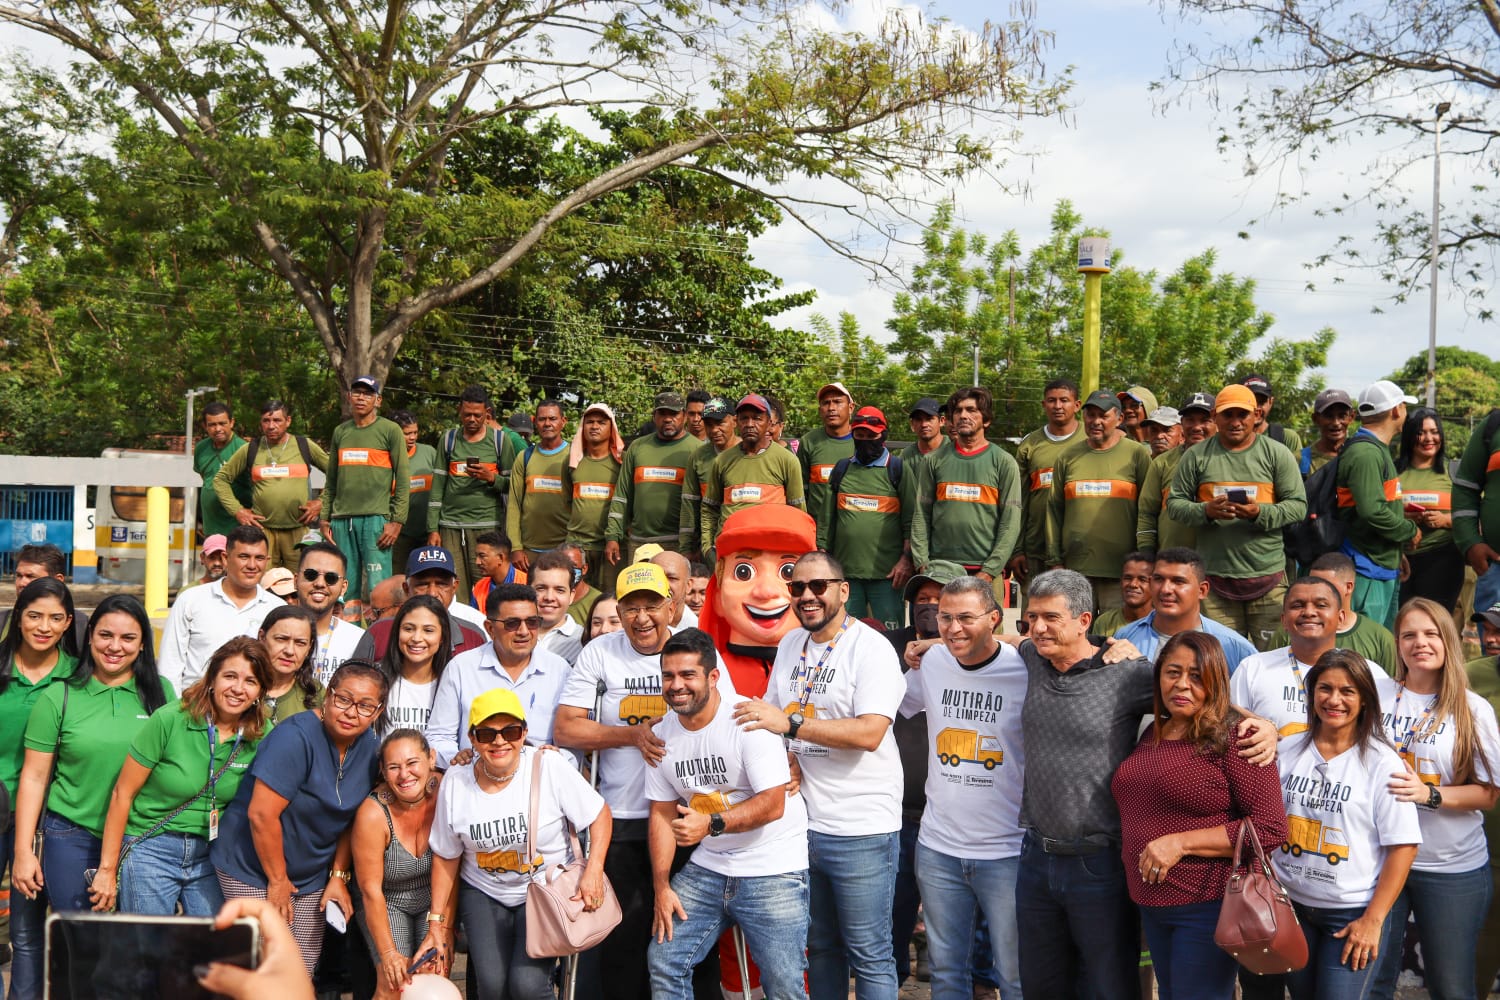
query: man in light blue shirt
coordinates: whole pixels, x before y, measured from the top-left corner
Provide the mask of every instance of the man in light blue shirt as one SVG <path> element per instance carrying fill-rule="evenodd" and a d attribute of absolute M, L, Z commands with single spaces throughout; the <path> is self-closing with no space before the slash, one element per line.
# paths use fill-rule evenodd
<path fill-rule="evenodd" d="M 570 666 L 558 655 L 535 649 L 541 626 L 534 589 L 524 584 L 493 585 L 486 599 L 487 626 L 492 642 L 455 656 L 443 671 L 433 696 L 425 733 L 443 768 L 456 753 L 468 747 L 467 722 L 469 707 L 477 696 L 498 686 L 515 691 L 528 714 L 527 741 L 537 745 L 550 743 L 552 720 Z"/>
<path fill-rule="evenodd" d="M 1158 552 L 1151 580 L 1152 611 L 1142 618 L 1125 625 L 1114 633 L 1114 639 L 1129 641 L 1143 657 L 1153 661 L 1165 640 L 1176 633 L 1191 630 L 1201 631 L 1218 639 L 1223 647 L 1228 669 L 1233 672 L 1243 658 L 1256 654 L 1257 650 L 1245 637 L 1201 613 L 1201 603 L 1210 590 L 1202 558 L 1195 550 L 1183 547 L 1172 547 Z"/>

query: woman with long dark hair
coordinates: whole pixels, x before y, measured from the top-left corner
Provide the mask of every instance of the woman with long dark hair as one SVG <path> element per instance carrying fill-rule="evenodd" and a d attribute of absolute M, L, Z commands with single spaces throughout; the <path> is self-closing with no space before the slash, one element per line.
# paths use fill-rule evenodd
<path fill-rule="evenodd" d="M 1219 640 L 1201 631 L 1182 631 L 1167 639 L 1156 659 L 1153 725 L 1115 774 L 1111 787 L 1121 815 L 1122 847 L 1130 895 L 1140 910 L 1162 1000 L 1233 997 L 1237 963 L 1213 941 L 1229 870 L 1233 844 L 1242 823 L 1251 822 L 1264 844 L 1280 844 L 1286 834 L 1286 816 L 1276 771 L 1251 765 L 1239 755 L 1237 729 L 1244 716 L 1230 704 L 1228 667 Z"/>
<path fill-rule="evenodd" d="M 1451 612 L 1457 603 L 1464 578 L 1464 558 L 1452 542 L 1452 483 L 1447 465 L 1445 435 L 1441 419 L 1435 410 L 1420 406 L 1412 411 L 1402 428 L 1396 467 L 1400 476 L 1401 497 L 1408 518 L 1416 522 L 1423 535 L 1415 550 L 1404 557 L 1409 570 L 1401 582 L 1399 600 L 1401 605 L 1418 596 L 1435 601 Z"/>
<path fill-rule="evenodd" d="M 266 648 L 269 659 L 269 682 L 264 694 L 272 723 L 279 723 L 295 714 L 316 708 L 322 699 L 323 687 L 316 678 L 312 659 L 316 636 L 316 620 L 312 612 L 304 608 L 289 605 L 273 609 L 264 619 L 257 636 Z"/>
<path fill-rule="evenodd" d="M 10 803 L 14 805 L 24 756 L 23 737 L 33 706 L 48 686 L 71 677 L 78 660 L 73 628 L 74 604 L 68 588 L 51 576 L 34 580 L 19 590 L 16 604 L 9 617 L 6 633 L 0 640 L 0 778 Z M 17 891 L 12 898 L 10 911 L 10 938 L 13 946 L 12 995 L 27 998 L 41 995 L 46 898 L 44 893 L 33 899 Z M 13 825 L 7 825 L 0 837 L 0 875 L 11 862 L 15 839 Z"/>
<path fill-rule="evenodd" d="M 13 887 L 32 900 L 45 890 L 50 907 L 57 912 L 88 910 L 92 905 L 84 872 L 98 867 L 110 794 L 133 740 L 152 714 L 174 696 L 170 683 L 158 677 L 149 618 L 139 599 L 128 595 L 110 595 L 99 604 L 86 629 L 86 648 L 70 679 L 47 687 L 35 704 L 25 730 L 26 755 L 20 779 L 16 810 Z M 36 855 L 32 836 L 42 830 L 42 857 Z"/>
<path fill-rule="evenodd" d="M 450 617 L 441 602 L 429 595 L 414 595 L 406 600 L 395 615 L 381 666 L 391 684 L 387 704 L 388 724 L 394 728 L 425 729 L 442 675 L 451 657 Z"/>

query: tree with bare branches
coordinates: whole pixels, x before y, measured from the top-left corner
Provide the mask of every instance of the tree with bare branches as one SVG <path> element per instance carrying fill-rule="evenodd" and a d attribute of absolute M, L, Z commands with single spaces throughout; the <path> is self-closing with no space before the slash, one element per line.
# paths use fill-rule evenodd
<path fill-rule="evenodd" d="M 1444 163 L 1460 161 L 1477 182 L 1444 192 L 1438 259 L 1471 300 L 1482 299 L 1494 279 L 1494 253 L 1500 245 L 1500 221 L 1488 183 L 1500 169 L 1500 119 L 1494 102 L 1500 97 L 1500 5 L 1494 0 L 1388 0 L 1379 3 L 1333 0 L 1179 0 L 1185 17 L 1208 24 L 1217 40 L 1180 45 L 1161 88 L 1168 99 L 1189 99 L 1207 90 L 1224 116 L 1219 148 L 1242 152 L 1247 175 L 1275 170 L 1280 188 L 1277 208 L 1308 198 L 1308 177 L 1329 170 L 1329 152 L 1358 142 L 1374 150 L 1364 170 L 1350 171 L 1336 200 L 1315 206 L 1321 214 L 1341 215 L 1358 206 L 1376 210 L 1376 238 L 1346 234 L 1311 262 L 1336 262 L 1372 268 L 1393 284 L 1399 301 L 1423 281 L 1430 258 L 1430 164 L 1434 130 L 1441 127 Z M 1488 319 L 1491 310 L 1476 301 L 1479 314 Z"/>
<path fill-rule="evenodd" d="M 612 3 L 581 0 L 247 0 L 231 4 L 184 0 L 12 0 L 0 3 L 0 21 L 48 36 L 75 53 L 74 85 L 128 96 L 186 149 L 197 174 L 184 182 L 211 185 L 306 314 L 345 385 L 358 372 L 383 376 L 412 328 L 503 276 L 584 207 L 671 168 L 697 171 L 760 194 L 822 233 L 904 212 L 906 184 L 943 183 L 993 166 L 1015 137 L 1022 117 L 1058 112 L 1068 77 L 1049 78 L 1042 61 L 1047 38 L 1023 6 L 1011 22 L 969 30 L 895 11 L 873 33 L 851 33 L 837 25 L 841 5 L 772 1 L 652 0 Z M 637 121 L 627 154 L 562 190 L 454 189 L 449 158 L 489 121 L 568 111 L 627 110 Z M 829 246 L 853 255 L 848 236 L 826 235 Z"/>

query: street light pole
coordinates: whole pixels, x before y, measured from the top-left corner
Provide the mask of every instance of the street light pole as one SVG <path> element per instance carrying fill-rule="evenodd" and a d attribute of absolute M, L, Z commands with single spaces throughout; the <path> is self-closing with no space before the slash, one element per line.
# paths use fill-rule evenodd
<path fill-rule="evenodd" d="M 1436 358 L 1438 295 L 1439 216 L 1440 210 L 1441 120 L 1451 107 L 1450 102 L 1442 102 L 1435 106 L 1433 194 L 1430 241 L 1430 289 L 1428 354 L 1425 398 L 1427 407 L 1435 409 L 1436 397 Z"/>

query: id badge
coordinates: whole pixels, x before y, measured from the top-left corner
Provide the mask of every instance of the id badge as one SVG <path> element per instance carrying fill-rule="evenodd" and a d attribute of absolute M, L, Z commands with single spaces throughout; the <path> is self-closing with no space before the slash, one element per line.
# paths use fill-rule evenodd
<path fill-rule="evenodd" d="M 208 827 L 208 841 L 212 842 L 216 840 L 219 830 L 219 811 L 215 808 L 209 812 Z"/>

